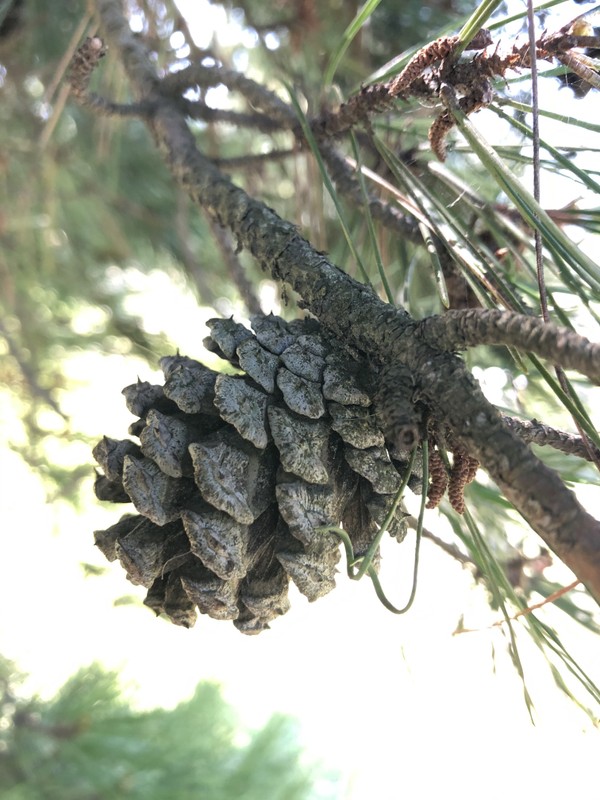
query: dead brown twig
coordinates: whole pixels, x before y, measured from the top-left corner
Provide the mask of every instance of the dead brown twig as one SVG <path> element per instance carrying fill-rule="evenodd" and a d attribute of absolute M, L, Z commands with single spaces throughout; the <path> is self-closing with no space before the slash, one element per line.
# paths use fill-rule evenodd
<path fill-rule="evenodd" d="M 456 56 L 461 44 L 458 36 L 442 37 L 423 47 L 413 56 L 400 74 L 388 82 L 371 84 L 353 96 L 335 112 L 326 112 L 318 122 L 318 131 L 328 135 L 338 135 L 354 125 L 364 123 L 373 114 L 389 109 L 396 98 L 404 100 L 415 97 L 422 101 L 438 101 L 442 85 L 450 85 L 459 97 L 459 106 L 467 115 L 489 105 L 494 96 L 492 79 L 503 78 L 508 70 L 531 69 L 532 59 L 529 43 L 516 47 L 503 56 L 499 51 L 499 43 L 490 51 L 492 40 L 488 31 L 483 28 L 466 49 L 478 51 L 467 61 L 459 61 Z M 572 53 L 573 49 L 590 45 L 600 46 L 599 37 L 577 36 L 563 29 L 557 33 L 541 35 L 535 44 L 535 58 L 543 60 L 558 60 L 574 69 L 580 62 Z M 445 140 L 448 132 L 455 126 L 454 116 L 446 109 L 438 115 L 429 132 L 431 148 L 440 160 L 445 160 L 446 154 Z M 598 75 L 588 68 L 583 76 L 587 81 Z M 585 68 L 578 67 L 578 75 Z"/>
<path fill-rule="evenodd" d="M 570 584 L 558 590 L 547 596 L 544 600 L 520 610 L 511 617 L 498 620 L 486 628 L 478 628 L 474 629 L 461 627 L 454 631 L 454 635 L 465 633 L 481 632 L 483 630 L 490 630 L 496 627 L 500 627 L 504 624 L 514 621 L 523 616 L 526 616 L 543 607 L 554 602 L 558 599 L 574 589 L 582 582 L 576 579 Z"/>

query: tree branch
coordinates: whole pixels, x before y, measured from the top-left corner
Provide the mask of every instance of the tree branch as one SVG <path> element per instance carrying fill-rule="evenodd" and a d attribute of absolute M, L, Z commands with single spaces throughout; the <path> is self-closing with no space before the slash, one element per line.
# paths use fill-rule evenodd
<path fill-rule="evenodd" d="M 600 524 L 586 512 L 557 475 L 536 458 L 528 447 L 504 425 L 498 411 L 485 399 L 477 383 L 458 357 L 435 349 L 418 332 L 420 327 L 403 308 L 394 308 L 384 303 L 368 288 L 351 278 L 301 237 L 294 226 L 228 180 L 200 153 L 177 105 L 159 93 L 158 82 L 141 41 L 133 35 L 123 16 L 120 0 L 97 0 L 97 6 L 110 41 L 120 54 L 131 80 L 140 96 L 156 99 L 156 110 L 147 123 L 174 176 L 195 201 L 221 223 L 230 228 L 237 239 L 275 279 L 289 284 L 300 296 L 304 305 L 343 342 L 367 355 L 375 367 L 397 362 L 412 371 L 419 396 L 433 415 L 448 424 L 456 436 L 488 472 L 514 506 L 562 560 L 585 584 L 600 604 Z"/>
<path fill-rule="evenodd" d="M 600 450 L 592 443 L 587 444 L 581 437 L 551 427 L 535 419 L 531 420 L 522 420 L 506 415 L 502 415 L 503 422 L 525 442 L 534 443 L 540 446 L 548 446 L 567 454 L 575 456 L 595 463 L 600 457 Z"/>
<path fill-rule="evenodd" d="M 270 162 L 287 159 L 297 155 L 297 149 L 293 148 L 287 148 L 285 149 L 274 149 L 264 153 L 251 153 L 238 156 L 226 157 L 217 157 L 213 159 L 213 163 L 220 168 L 229 169 L 252 169 Z"/>
<path fill-rule="evenodd" d="M 331 178 L 339 192 L 349 201 L 358 208 L 365 208 L 365 203 L 359 182 L 347 159 L 326 139 L 317 140 L 320 152 L 328 168 Z M 373 217 L 390 229 L 399 233 L 414 242 L 422 241 L 417 221 L 414 217 L 405 216 L 397 206 L 382 200 L 374 195 L 369 194 L 367 198 L 370 212 Z"/>
<path fill-rule="evenodd" d="M 264 114 L 256 113 L 244 113 L 226 109 L 219 109 L 213 108 L 201 101 L 193 101 L 182 98 L 178 101 L 181 105 L 182 111 L 190 118 L 207 122 L 226 123 L 234 126 L 251 128 L 255 128 L 264 132 L 271 133 L 282 130 L 282 124 Z"/>
<path fill-rule="evenodd" d="M 209 217 L 209 223 L 213 235 L 223 258 L 224 263 L 233 283 L 236 287 L 247 309 L 250 314 L 257 314 L 261 312 L 260 304 L 252 285 L 246 276 L 244 270 L 237 253 L 233 247 L 228 234 L 226 230 Z"/>
<path fill-rule="evenodd" d="M 457 546 L 445 541 L 426 528 L 422 528 L 422 536 L 428 539 L 447 554 L 456 560 L 464 566 L 476 564 L 471 557 L 461 551 Z M 418 521 L 414 516 L 411 515 L 405 518 L 407 523 L 412 529 L 417 529 Z"/>
<path fill-rule="evenodd" d="M 197 87 L 206 88 L 222 85 L 243 95 L 252 107 L 258 109 L 269 117 L 279 127 L 284 126 L 287 130 L 291 127 L 300 127 L 297 119 L 292 109 L 273 92 L 249 78 L 244 73 L 217 66 L 210 66 L 194 63 L 182 70 L 169 74 L 161 81 L 160 90 L 162 94 L 174 97 L 180 95 L 187 89 Z"/>
<path fill-rule="evenodd" d="M 568 369 L 576 369 L 596 383 L 600 383 L 600 344 L 591 343 L 588 339 L 569 330 L 538 318 L 500 310 L 469 309 L 449 311 L 442 315 L 428 318 L 422 321 L 421 332 L 426 342 L 437 349 L 448 351 L 462 350 L 477 345 L 505 345 L 536 354 Z"/>

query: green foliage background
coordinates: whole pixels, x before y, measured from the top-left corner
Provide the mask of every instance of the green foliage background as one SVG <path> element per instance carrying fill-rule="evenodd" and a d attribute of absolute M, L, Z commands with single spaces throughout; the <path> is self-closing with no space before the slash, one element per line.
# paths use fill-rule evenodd
<path fill-rule="evenodd" d="M 0 793 L 7 800 L 70 800 L 140 798 L 147 800 L 190 799 L 231 800 L 235 798 L 297 800 L 313 797 L 315 770 L 302 763 L 294 722 L 281 715 L 272 717 L 263 728 L 252 733 L 241 731 L 231 708 L 226 704 L 217 685 L 201 683 L 192 697 L 169 710 L 138 711 L 124 696 L 117 675 L 96 665 L 80 670 L 50 700 L 23 696 L 18 673 L 12 663 L 2 658 L 0 665 Z"/>

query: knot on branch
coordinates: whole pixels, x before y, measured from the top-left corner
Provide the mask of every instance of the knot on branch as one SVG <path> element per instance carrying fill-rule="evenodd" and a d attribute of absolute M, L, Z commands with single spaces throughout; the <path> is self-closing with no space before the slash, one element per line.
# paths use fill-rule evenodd
<path fill-rule="evenodd" d="M 378 420 L 387 440 L 393 443 L 400 452 L 408 452 L 415 448 L 421 441 L 424 435 L 425 429 L 424 425 L 425 411 L 424 407 L 416 401 L 416 389 L 411 372 L 407 368 L 400 365 L 393 365 L 383 369 L 379 379 L 379 386 L 376 397 L 376 411 Z"/>

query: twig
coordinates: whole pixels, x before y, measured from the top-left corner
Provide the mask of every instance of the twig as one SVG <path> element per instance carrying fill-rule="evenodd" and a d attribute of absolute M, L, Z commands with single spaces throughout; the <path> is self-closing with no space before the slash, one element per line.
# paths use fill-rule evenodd
<path fill-rule="evenodd" d="M 523 616 L 531 614 L 533 611 L 537 610 L 550 603 L 552 603 L 559 598 L 575 588 L 582 582 L 578 580 L 574 580 L 571 584 L 556 591 L 547 597 L 542 601 L 519 611 L 511 618 L 511 621 Z M 493 624 L 496 626 L 501 626 L 506 620 L 500 620 Z"/>
<path fill-rule="evenodd" d="M 83 17 L 68 43 L 67 48 L 57 67 L 53 78 L 46 90 L 44 97 L 45 102 L 53 104 L 52 115 L 42 130 L 39 140 L 39 146 L 41 150 L 45 149 L 59 121 L 65 106 L 69 93 L 69 88 L 65 85 L 61 86 L 58 96 L 53 102 L 53 96 L 68 67 L 75 52 L 77 45 L 93 17 L 92 12 L 88 11 Z"/>
<path fill-rule="evenodd" d="M 535 57 L 536 50 L 535 27 L 535 21 L 532 0 L 527 0 L 527 9 L 529 44 L 531 57 L 531 64 L 530 68 L 531 76 L 532 107 L 533 121 L 532 126 L 533 162 L 533 196 L 536 201 L 540 203 L 540 157 L 538 81 L 537 61 Z M 550 321 L 544 271 L 542 238 L 539 225 L 534 225 L 534 234 L 537 281 L 538 285 L 542 317 L 545 322 Z"/>
<path fill-rule="evenodd" d="M 552 323 L 545 323 L 538 318 L 501 310 L 466 309 L 448 311 L 443 315 L 429 317 L 421 322 L 421 334 L 430 344 L 444 351 L 456 351 L 483 344 L 513 346 L 523 351 L 533 353 L 569 369 L 576 369 L 596 383 L 600 383 L 600 344 L 592 343 L 586 338 Z"/>
<path fill-rule="evenodd" d="M 522 616 L 526 616 L 543 607 L 550 603 L 554 603 L 558 599 L 574 589 L 582 582 L 576 579 L 575 581 L 551 594 L 542 601 L 526 608 L 520 610 L 511 617 L 501 619 L 484 628 L 476 628 L 474 629 L 462 627 L 454 631 L 454 635 L 465 633 L 475 633 L 493 629 L 516 620 Z"/>
<path fill-rule="evenodd" d="M 65 421 L 68 421 L 68 417 L 62 412 L 59 406 L 52 397 L 49 391 L 41 386 L 38 381 L 35 372 L 28 363 L 17 342 L 0 319 L 0 335 L 3 336 L 7 344 L 8 351 L 15 361 L 33 397 L 38 399 L 46 404 Z"/>
<path fill-rule="evenodd" d="M 519 419 L 506 415 L 502 415 L 506 425 L 516 433 L 523 441 L 541 446 L 548 446 L 561 452 L 591 461 L 600 458 L 600 450 L 590 442 L 595 458 L 592 457 L 586 444 L 581 437 L 551 427 L 535 419 L 528 421 Z"/>
<path fill-rule="evenodd" d="M 74 55 L 80 41 L 92 19 L 94 13 L 89 7 L 71 37 L 63 55 L 56 68 L 52 79 L 49 83 L 44 94 L 44 102 L 51 103 L 55 92 L 65 74 Z"/>
<path fill-rule="evenodd" d="M 338 191 L 358 208 L 364 207 L 364 201 L 359 182 L 355 174 L 356 164 L 351 158 L 343 156 L 329 140 L 317 140 L 320 151 Z M 419 211 L 409 199 L 405 198 L 407 204 L 411 206 L 409 215 L 403 214 L 396 205 L 384 201 L 374 195 L 370 194 L 368 198 L 370 212 L 374 218 L 392 230 L 415 242 L 420 240 L 417 221 Z M 367 168 L 363 167 L 363 174 L 371 179 L 378 180 L 380 185 L 391 190 L 394 197 L 398 197 L 398 190 L 386 182 Z"/>
<path fill-rule="evenodd" d="M 208 88 L 223 84 L 229 89 L 238 92 L 247 100 L 251 107 L 259 110 L 270 117 L 272 121 L 280 127 L 284 125 L 287 129 L 298 127 L 297 119 L 291 107 L 273 92 L 249 78 L 243 73 L 217 66 L 207 66 L 195 63 L 184 69 L 165 76 L 160 83 L 160 93 L 172 97 L 180 95 L 186 90 L 193 87 Z"/>
<path fill-rule="evenodd" d="M 283 160 L 297 155 L 297 148 L 287 148 L 285 149 L 274 149 L 264 153 L 250 153 L 242 156 L 226 157 L 217 157 L 212 160 L 217 167 L 229 169 L 252 168 L 258 165 L 279 160 Z"/>
<path fill-rule="evenodd" d="M 247 278 L 243 267 L 236 252 L 232 246 L 228 232 L 214 220 L 207 216 L 208 221 L 212 232 L 225 263 L 231 280 L 238 290 L 239 294 L 250 314 L 257 314 L 261 312 L 260 304 L 251 283 Z"/>
<path fill-rule="evenodd" d="M 239 127 L 255 128 L 268 133 L 282 130 L 282 123 L 265 114 L 257 113 L 245 113 L 227 109 L 219 109 L 213 108 L 201 101 L 194 101 L 183 98 L 177 101 L 185 114 L 192 119 L 200 119 L 207 122 L 216 122 L 227 123 Z"/>
<path fill-rule="evenodd" d="M 189 238 L 190 234 L 188 221 L 189 200 L 183 191 L 177 189 L 176 206 L 174 218 L 175 232 L 181 253 L 181 260 L 189 278 L 193 281 L 202 302 L 208 304 L 215 297 L 197 254 L 190 247 Z"/>
<path fill-rule="evenodd" d="M 443 540 L 437 536 L 428 529 L 423 526 L 422 533 L 423 537 L 428 539 L 447 554 L 459 562 L 464 566 L 470 565 L 475 567 L 475 562 L 467 555 L 461 551 L 458 547 Z M 416 529 L 418 520 L 412 515 L 405 518 L 406 522 L 411 528 Z"/>

